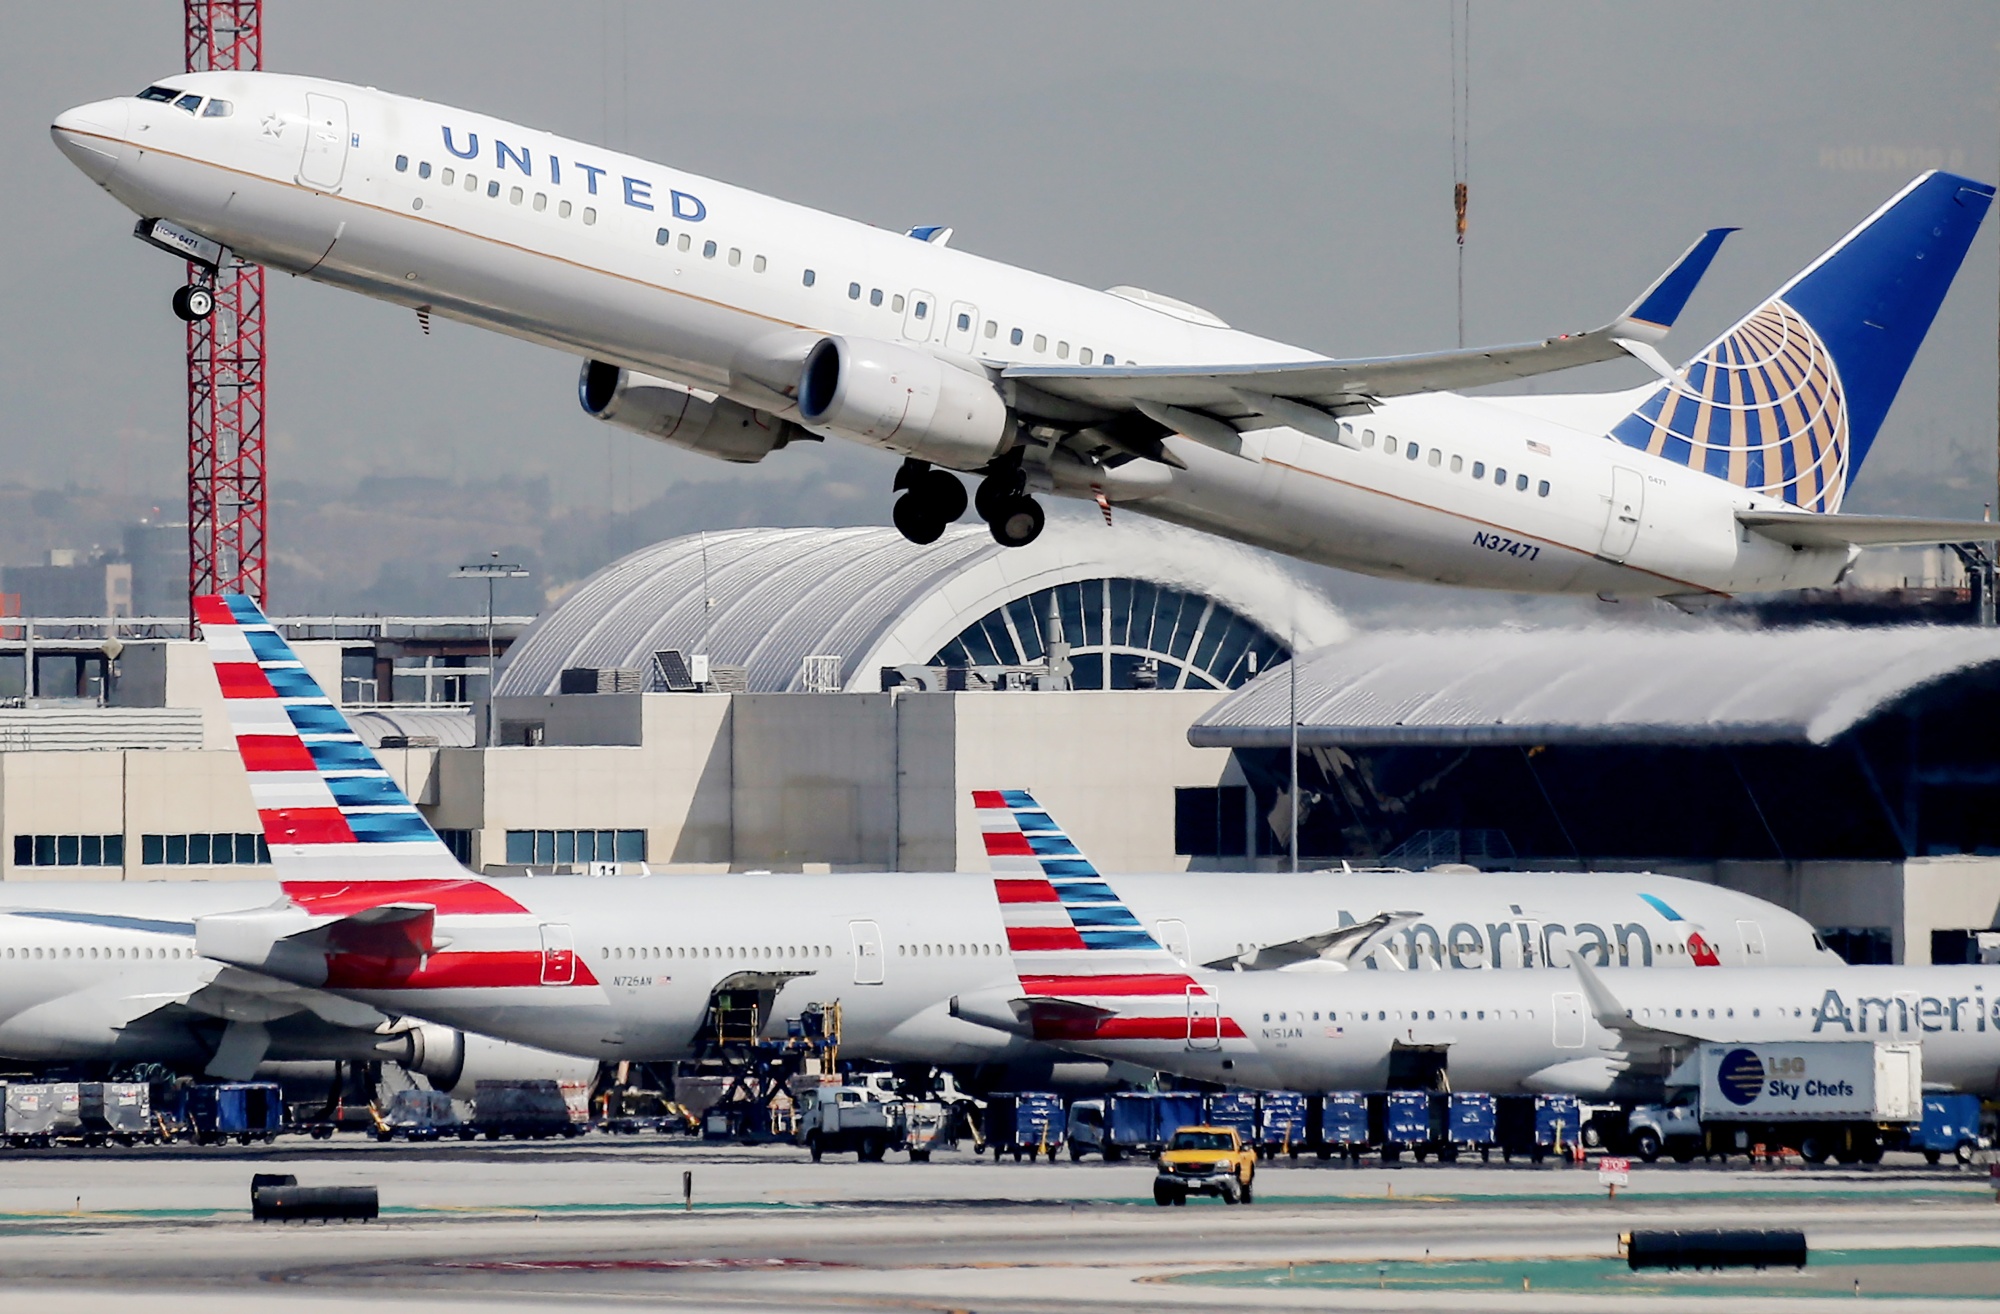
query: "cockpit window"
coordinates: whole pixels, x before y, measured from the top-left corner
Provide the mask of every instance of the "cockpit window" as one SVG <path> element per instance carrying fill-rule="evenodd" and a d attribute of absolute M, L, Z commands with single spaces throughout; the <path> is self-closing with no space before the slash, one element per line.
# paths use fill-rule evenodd
<path fill-rule="evenodd" d="M 180 94 L 177 89 L 160 85 L 154 85 L 148 87 L 138 94 L 137 98 L 145 101 L 167 102 L 171 101 Z"/>
<path fill-rule="evenodd" d="M 193 116 L 197 111 L 203 98 L 198 94 L 191 93 L 181 97 L 174 102 L 176 107 Z"/>
<path fill-rule="evenodd" d="M 233 103 L 225 99 L 216 98 L 208 100 L 200 117 L 209 118 L 229 117 L 233 112 Z"/>

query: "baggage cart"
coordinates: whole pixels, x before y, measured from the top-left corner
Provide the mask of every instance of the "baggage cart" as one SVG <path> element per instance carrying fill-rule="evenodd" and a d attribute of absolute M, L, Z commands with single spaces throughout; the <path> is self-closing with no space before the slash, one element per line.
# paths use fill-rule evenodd
<path fill-rule="evenodd" d="M 87 1144 L 116 1143 L 127 1146 L 156 1138 L 157 1131 L 152 1114 L 151 1086 L 144 1082 L 90 1082 L 81 1084 L 79 1090 L 79 1117 L 83 1137 Z"/>
<path fill-rule="evenodd" d="M 1263 1093 L 1259 1101 L 1257 1147 L 1264 1158 L 1271 1158 L 1282 1152 L 1295 1159 L 1311 1138 L 1308 1098 L 1300 1092 L 1272 1091 Z"/>
<path fill-rule="evenodd" d="M 1016 1161 L 1044 1153 L 1052 1163 L 1066 1138 L 1066 1116 L 1060 1098 L 1048 1092 L 999 1093 L 989 1098 L 986 1110 L 986 1140 L 997 1162 L 1010 1150 Z"/>
<path fill-rule="evenodd" d="M 1257 1140 L 1258 1097 L 1254 1091 L 1220 1091 L 1206 1096 L 1205 1123 L 1212 1127 L 1226 1127 L 1236 1131 L 1241 1145 L 1254 1147 Z"/>
<path fill-rule="evenodd" d="M 270 1143 L 283 1128 L 285 1109 L 281 1088 L 275 1083 L 203 1083 L 187 1087 L 183 1101 L 183 1120 L 199 1144 L 222 1144 L 232 1139 L 245 1146 L 258 1139 Z"/>
<path fill-rule="evenodd" d="M 1343 1091 L 1328 1093 L 1322 1097 L 1316 1153 L 1322 1160 L 1337 1152 L 1350 1160 L 1358 1160 L 1362 1152 L 1374 1143 L 1371 1134 L 1369 1100 L 1364 1092 Z"/>
<path fill-rule="evenodd" d="M 1498 1141 L 1496 1097 L 1487 1092 L 1453 1092 L 1448 1096 L 1447 1139 L 1440 1151 L 1440 1159 L 1453 1161 L 1461 1154 L 1476 1150 L 1483 1161 L 1490 1161 L 1491 1149 Z"/>
<path fill-rule="evenodd" d="M 510 1136 L 519 1139 L 571 1138 L 580 1134 L 582 1129 L 572 1118 L 570 1108 L 558 1083 L 550 1079 L 511 1080 L 480 1080 L 475 1087 L 473 1128 L 491 1141 Z"/>

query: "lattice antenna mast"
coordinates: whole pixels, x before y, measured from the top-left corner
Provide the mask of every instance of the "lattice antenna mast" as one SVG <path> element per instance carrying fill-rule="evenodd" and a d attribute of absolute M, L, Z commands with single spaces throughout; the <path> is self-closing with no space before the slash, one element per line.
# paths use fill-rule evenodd
<path fill-rule="evenodd" d="M 226 256 L 216 271 L 190 263 L 189 285 L 213 287 L 213 314 L 187 322 L 189 595 L 240 591 L 268 607 L 266 538 L 267 514 L 265 427 L 265 310 L 263 269 Z M 185 0 L 185 66 L 188 72 L 261 69 L 263 0 Z"/>

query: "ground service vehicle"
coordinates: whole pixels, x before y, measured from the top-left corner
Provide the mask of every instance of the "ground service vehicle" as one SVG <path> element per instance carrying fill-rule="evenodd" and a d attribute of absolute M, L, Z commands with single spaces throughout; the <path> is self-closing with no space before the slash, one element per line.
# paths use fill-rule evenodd
<path fill-rule="evenodd" d="M 284 1127 L 285 1109 L 281 1088 L 273 1082 L 198 1084 L 187 1087 L 183 1093 L 181 1120 L 199 1144 L 223 1144 L 233 1139 L 244 1146 L 258 1139 L 270 1144 Z"/>
<path fill-rule="evenodd" d="M 1650 1163 L 1666 1152 L 1680 1163 L 1704 1155 L 1795 1149 L 1809 1162 L 1879 1162 L 1887 1143 L 1908 1136 L 1909 1128 L 1923 1122 L 1922 1046 L 1861 1041 L 1827 1041 L 1763 1044 L 1705 1044 L 1668 1079 L 1676 1095 L 1665 1104 L 1635 1107 L 1627 1124 L 1633 1151 Z"/>
<path fill-rule="evenodd" d="M 861 1162 L 879 1162 L 889 1150 L 906 1144 L 906 1129 L 900 1101 L 884 1097 L 881 1092 L 862 1086 L 824 1086 L 803 1091 L 799 1099 L 799 1141 L 806 1146 L 814 1163 L 820 1161 L 825 1153 L 854 1152 Z"/>
<path fill-rule="evenodd" d="M 375 1118 L 375 1135 L 378 1140 L 430 1141 L 449 1136 L 472 1140 L 477 1134 L 476 1129 L 461 1120 L 449 1095 L 442 1091 L 412 1088 L 395 1092 L 387 1105 Z"/>
<path fill-rule="evenodd" d="M 1189 1194 L 1216 1195 L 1227 1204 L 1251 1203 L 1257 1155 L 1253 1149 L 1245 1145 L 1233 1127 L 1193 1126 L 1177 1130 L 1160 1156 L 1153 1192 L 1157 1206 L 1184 1205 Z"/>

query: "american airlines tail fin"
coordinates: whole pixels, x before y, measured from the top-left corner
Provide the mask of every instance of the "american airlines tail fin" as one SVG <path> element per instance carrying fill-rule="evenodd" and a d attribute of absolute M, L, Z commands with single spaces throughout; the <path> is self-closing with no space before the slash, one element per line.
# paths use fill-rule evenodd
<path fill-rule="evenodd" d="M 282 880 L 464 880 L 468 874 L 250 598 L 234 594 L 197 597 L 194 601 L 273 862 Z"/>
<path fill-rule="evenodd" d="M 1617 440 L 1812 512 L 1837 512 L 1847 487 L 1863 462 L 1994 196 L 1993 186 L 1935 170 L 1919 177 L 1657 389 L 1611 431 Z"/>
<path fill-rule="evenodd" d="M 1038 1039 L 1084 1038 L 1149 1040 L 1224 1039 L 1243 1035 L 1236 1023 L 1219 1013 L 1212 995 L 1148 932 L 1104 878 L 1026 790 L 974 791 L 973 797 L 1023 998 L 1012 1001 L 1014 1012 Z M 982 1020 L 967 1010 L 959 1015 Z"/>

